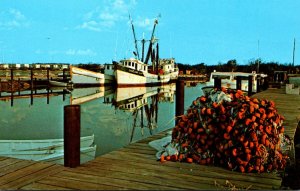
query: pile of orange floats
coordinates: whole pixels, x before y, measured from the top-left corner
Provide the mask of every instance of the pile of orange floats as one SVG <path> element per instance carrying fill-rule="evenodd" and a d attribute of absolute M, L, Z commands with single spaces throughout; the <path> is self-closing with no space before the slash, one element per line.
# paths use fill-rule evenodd
<path fill-rule="evenodd" d="M 283 116 L 278 114 L 273 101 L 256 99 L 246 96 L 241 90 L 223 89 L 221 90 L 213 90 L 211 94 L 199 97 L 195 100 L 187 111 L 186 115 L 179 116 L 175 126 L 172 131 L 172 143 L 177 145 L 178 154 L 169 156 L 162 155 L 160 160 L 163 161 L 169 160 L 174 161 L 192 162 L 205 165 L 211 165 L 222 166 L 236 171 L 245 172 L 269 172 L 284 169 L 288 161 L 288 156 L 282 153 L 280 144 L 284 136 Z M 213 100 L 211 95 L 222 92 L 232 100 L 230 101 L 217 101 Z"/>

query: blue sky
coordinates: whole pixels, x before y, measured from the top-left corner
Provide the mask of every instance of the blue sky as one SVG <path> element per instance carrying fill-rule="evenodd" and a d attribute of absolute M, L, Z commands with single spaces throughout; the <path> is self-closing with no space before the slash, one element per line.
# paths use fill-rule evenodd
<path fill-rule="evenodd" d="M 177 63 L 196 64 L 203 62 L 208 65 L 226 62 L 231 59 L 236 59 L 239 64 L 247 64 L 249 60 L 260 58 L 264 61 L 273 61 L 283 63 L 292 63 L 294 37 L 296 42 L 295 64 L 300 65 L 300 1 L 296 0 L 0 0 L 0 63 L 20 63 L 55 62 L 76 64 L 81 63 L 110 63 L 111 61 L 133 56 L 132 52 L 134 48 L 133 37 L 128 15 L 132 17 L 138 39 L 142 39 L 143 35 L 146 39 L 150 38 L 154 19 L 159 16 L 155 36 L 159 39 L 160 49 L 160 58 L 174 57 Z"/>

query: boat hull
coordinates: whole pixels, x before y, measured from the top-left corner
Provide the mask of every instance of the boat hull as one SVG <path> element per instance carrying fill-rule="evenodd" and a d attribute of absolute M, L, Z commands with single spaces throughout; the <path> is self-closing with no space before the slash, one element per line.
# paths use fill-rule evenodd
<path fill-rule="evenodd" d="M 123 66 L 118 65 L 118 66 L 115 72 L 116 82 L 118 87 L 139 86 L 158 86 L 160 85 L 169 83 L 171 79 L 171 73 L 164 75 L 151 74 L 151 73 L 134 70 Z"/>
<path fill-rule="evenodd" d="M 72 66 L 71 67 L 71 79 L 75 87 L 84 86 L 98 86 L 109 85 L 114 83 L 114 76 L 109 75 L 98 72 L 95 72 Z"/>

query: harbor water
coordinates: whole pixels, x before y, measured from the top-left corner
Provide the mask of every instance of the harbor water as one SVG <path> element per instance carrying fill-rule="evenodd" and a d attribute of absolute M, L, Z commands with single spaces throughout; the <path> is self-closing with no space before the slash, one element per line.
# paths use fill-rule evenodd
<path fill-rule="evenodd" d="M 102 87 L 97 87 L 77 88 L 72 90 L 56 89 L 45 89 L 35 90 L 33 95 L 30 96 L 30 92 L 1 93 L 0 100 L 0 143 L 24 140 L 32 141 L 32 144 L 39 140 L 63 139 L 64 125 L 64 106 L 69 105 L 80 105 L 81 111 L 81 137 L 84 137 L 93 135 L 93 143 L 96 149 L 93 158 L 123 147 L 127 145 L 175 126 L 175 100 L 176 88 L 175 84 L 170 84 L 165 86 L 151 87 L 122 88 Z M 202 83 L 192 85 L 186 84 L 184 100 L 185 110 L 188 108 L 192 101 L 203 94 L 201 89 Z M 17 148 L 12 148 L 11 151 L 6 151 L 0 150 L 0 156 L 8 156 L 7 152 L 17 151 Z M 21 154 L 26 154 L 25 148 Z"/>

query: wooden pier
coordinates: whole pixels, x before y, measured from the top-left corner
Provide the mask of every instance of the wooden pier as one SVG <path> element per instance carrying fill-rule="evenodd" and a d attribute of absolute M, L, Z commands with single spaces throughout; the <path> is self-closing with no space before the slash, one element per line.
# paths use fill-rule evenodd
<path fill-rule="evenodd" d="M 297 127 L 300 121 L 300 97 L 299 95 L 287 94 L 284 92 L 286 91 L 285 86 L 281 88 L 270 88 L 266 91 L 263 91 L 259 93 L 253 95 L 252 97 L 263 99 L 273 100 L 275 102 L 275 106 L 278 111 L 279 114 L 283 115 L 285 119 L 283 125 L 285 127 L 285 131 L 284 133 L 289 136 L 292 141 L 291 149 L 292 150 L 288 151 L 292 163 L 296 162 L 295 161 L 295 155 L 294 142 L 296 139 L 300 139 L 300 137 L 295 137 L 296 133 Z"/>
<path fill-rule="evenodd" d="M 124 148 L 102 155 L 91 161 L 74 168 L 70 168 L 50 163 L 27 161 L 24 160 L 0 157 L 0 189 L 47 190 L 66 190 L 70 189 L 91 190 L 115 190 L 119 189 L 164 190 L 184 190 L 189 189 L 202 190 L 214 189 L 212 190 L 237 189 L 256 189 L 263 190 L 280 189 L 282 181 L 282 179 L 278 173 L 241 173 L 218 167 L 169 161 L 161 163 L 155 159 L 156 150 L 149 146 L 149 142 L 169 135 L 169 131 L 166 131 L 129 145 Z M 252 97 L 274 100 L 279 113 L 283 114 L 285 118 L 284 125 L 287 133 L 293 140 L 298 123 L 297 118 L 300 113 L 299 106 L 300 100 L 300 96 L 285 94 L 283 89 L 270 89 L 256 94 Z"/>
<path fill-rule="evenodd" d="M 99 157 L 76 168 L 70 168 L 50 163 L 27 161 L 18 159 L 4 158 L 0 158 L 0 165 L 1 169 L 0 176 L 0 189 L 49 190 L 53 190 L 57 189 L 62 190 L 73 189 L 90 190 L 94 189 L 101 190 L 132 189 L 139 189 L 143 190 L 151 189 L 159 190 L 206 189 L 234 189 L 232 188 L 241 189 L 278 189 L 281 184 L 281 179 L 277 173 L 266 173 L 258 174 L 254 173 L 248 174 L 230 171 L 226 169 L 217 167 L 168 161 L 162 163 L 156 160 L 155 156 L 156 150 L 150 147 L 147 142 L 158 139 L 168 134 L 164 132 L 133 144 L 121 149 L 109 153 Z"/>

